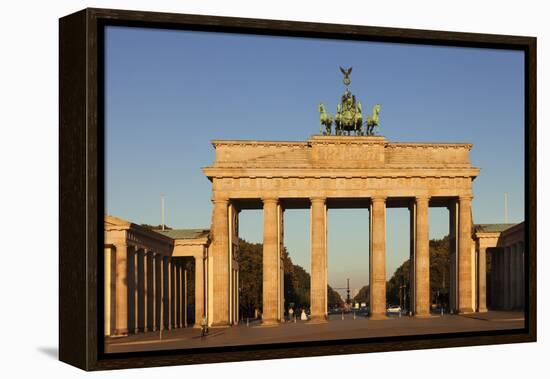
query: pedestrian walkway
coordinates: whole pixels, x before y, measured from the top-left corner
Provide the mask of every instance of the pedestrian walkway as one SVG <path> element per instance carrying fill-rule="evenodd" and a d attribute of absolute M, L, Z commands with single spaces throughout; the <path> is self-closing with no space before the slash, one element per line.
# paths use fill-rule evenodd
<path fill-rule="evenodd" d="M 148 351 L 153 350 L 198 348 L 207 347 L 263 344 L 312 341 L 394 336 L 419 335 L 447 333 L 519 329 L 524 327 L 523 313 L 517 312 L 489 312 L 464 315 L 436 315 L 426 318 L 403 317 L 393 316 L 383 320 L 371 320 L 362 316 L 356 316 L 354 320 L 352 314 L 346 314 L 343 321 L 341 315 L 330 315 L 329 322 L 312 324 L 306 321 L 287 322 L 275 327 L 264 327 L 258 322 L 242 323 L 238 326 L 223 328 L 210 328 L 209 336 L 201 337 L 200 328 L 186 328 L 163 331 L 161 340 L 159 332 L 143 333 L 126 337 L 107 339 L 106 344 L 106 352 Z"/>

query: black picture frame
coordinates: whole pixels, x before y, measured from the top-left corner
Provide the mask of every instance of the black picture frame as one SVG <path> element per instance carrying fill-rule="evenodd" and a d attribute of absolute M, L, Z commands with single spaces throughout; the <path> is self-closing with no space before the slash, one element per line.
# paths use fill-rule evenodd
<path fill-rule="evenodd" d="M 527 342 L 536 342 L 536 44 L 536 38 L 530 37 L 344 25 L 135 11 L 89 8 L 59 19 L 59 144 L 59 214 L 59 360 L 86 370 L 98 370 L 251 360 L 405 350 Z M 102 317 L 102 269 L 99 246 L 103 238 L 104 143 L 103 138 L 103 48 L 104 28 L 112 25 L 238 33 L 390 42 L 519 50 L 525 53 L 525 277 L 525 328 L 520 330 L 455 333 L 428 336 L 386 337 L 357 340 L 308 342 L 291 346 L 264 345 L 180 351 L 160 351 L 141 353 L 103 354 Z"/>

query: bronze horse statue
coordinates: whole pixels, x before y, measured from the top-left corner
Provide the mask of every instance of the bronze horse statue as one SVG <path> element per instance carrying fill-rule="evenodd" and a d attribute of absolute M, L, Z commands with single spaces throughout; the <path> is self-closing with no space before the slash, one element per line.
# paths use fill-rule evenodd
<path fill-rule="evenodd" d="M 332 116 L 327 113 L 325 107 L 323 103 L 320 103 L 318 108 L 320 115 L 320 134 L 325 135 L 330 135 L 331 133 L 331 129 L 333 121 L 333 120 Z M 324 132 L 323 130 L 323 125 L 325 128 Z"/>
<path fill-rule="evenodd" d="M 370 136 L 374 135 L 374 128 L 379 126 L 379 115 L 381 108 L 380 104 L 375 104 L 372 110 L 372 114 L 367 117 L 367 120 L 365 124 L 366 134 Z"/>

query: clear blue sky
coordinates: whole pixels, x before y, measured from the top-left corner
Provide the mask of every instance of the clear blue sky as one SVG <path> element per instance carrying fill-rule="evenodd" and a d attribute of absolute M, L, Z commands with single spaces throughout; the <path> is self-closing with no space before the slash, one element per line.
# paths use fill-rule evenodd
<path fill-rule="evenodd" d="M 510 223 L 524 220 L 523 53 L 516 51 L 242 35 L 116 27 L 108 27 L 106 33 L 106 212 L 139 223 L 160 224 L 160 194 L 166 197 L 166 223 L 175 228 L 208 228 L 211 220 L 211 184 L 199 169 L 212 163 L 215 153 L 209 141 L 216 139 L 305 140 L 319 131 L 317 104 L 323 101 L 333 114 L 344 88 L 338 66 L 353 66 L 351 90 L 362 103 L 366 114 L 376 102 L 382 104 L 380 133 L 391 141 L 432 142 L 472 142 L 471 160 L 481 171 L 474 183 L 473 215 L 475 224 L 504 222 L 504 192 L 508 193 Z M 368 210 L 329 210 L 329 284 L 341 288 L 350 277 L 353 289 L 368 283 Z M 408 213 L 402 209 L 389 209 L 387 219 L 387 269 L 388 277 L 408 256 Z M 286 211 L 285 242 L 293 260 L 309 271 L 309 212 L 305 210 Z M 241 236 L 249 241 L 262 242 L 262 216 L 260 211 L 243 211 L 241 215 Z M 430 236 L 440 238 L 448 232 L 448 213 L 442 209 L 430 209 Z"/>

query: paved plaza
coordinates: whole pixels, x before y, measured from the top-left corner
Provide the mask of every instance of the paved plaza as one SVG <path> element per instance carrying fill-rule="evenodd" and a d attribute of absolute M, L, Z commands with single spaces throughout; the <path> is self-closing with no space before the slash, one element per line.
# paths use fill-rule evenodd
<path fill-rule="evenodd" d="M 488 312 L 463 315 L 454 315 L 432 316 L 427 318 L 403 317 L 392 316 L 384 320 L 371 320 L 367 318 L 358 316 L 354 318 L 352 314 L 345 314 L 343 321 L 341 315 L 330 315 L 330 322 L 322 323 L 298 322 L 288 322 L 275 326 L 263 326 L 257 322 L 243 323 L 238 326 L 221 328 L 211 328 L 208 336 L 201 337 L 200 328 L 183 328 L 163 331 L 161 340 L 158 332 L 142 333 L 125 337 L 107 338 L 105 348 L 107 353 L 210 347 L 323 340 L 342 339 L 429 334 L 516 329 L 523 328 L 524 324 L 524 315 L 520 312 Z"/>

